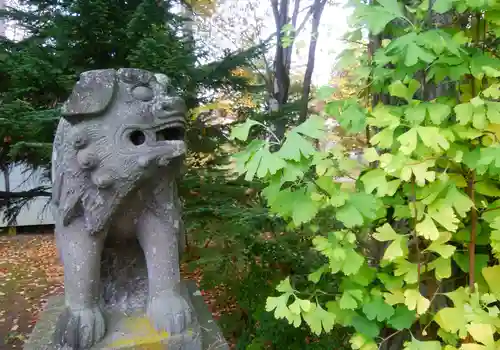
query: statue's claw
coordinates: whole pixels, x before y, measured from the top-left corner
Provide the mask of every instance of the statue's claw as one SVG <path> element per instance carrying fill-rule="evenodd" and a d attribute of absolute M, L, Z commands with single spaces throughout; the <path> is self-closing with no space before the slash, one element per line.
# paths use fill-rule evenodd
<path fill-rule="evenodd" d="M 173 291 L 168 291 L 156 297 L 150 298 L 148 305 L 147 315 L 157 331 L 165 331 L 171 334 L 178 334 L 184 331 L 192 322 L 192 312 L 191 308 L 185 299 L 180 295 Z"/>
<path fill-rule="evenodd" d="M 87 308 L 75 311 L 68 308 L 59 316 L 55 336 L 55 342 L 62 346 L 67 346 L 74 350 L 81 350 L 90 348 L 104 337 L 106 329 L 104 318 L 99 307 L 92 308 Z"/>

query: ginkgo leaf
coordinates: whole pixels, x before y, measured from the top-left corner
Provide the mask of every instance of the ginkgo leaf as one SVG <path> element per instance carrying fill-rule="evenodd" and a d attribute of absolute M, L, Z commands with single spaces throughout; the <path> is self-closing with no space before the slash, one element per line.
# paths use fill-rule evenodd
<path fill-rule="evenodd" d="M 500 265 L 494 265 L 496 266 L 486 267 L 482 269 L 482 274 L 486 281 L 491 292 L 500 298 Z"/>
<path fill-rule="evenodd" d="M 359 307 L 359 306 L 363 300 L 363 294 L 361 290 L 348 290 L 344 291 L 339 301 L 339 305 L 341 309 L 349 309 L 353 310 Z"/>
<path fill-rule="evenodd" d="M 397 138 L 397 139 L 401 144 L 400 151 L 405 154 L 409 155 L 416 150 L 418 138 L 417 140 L 417 128 L 413 128 L 408 131 Z"/>
<path fill-rule="evenodd" d="M 251 119 L 245 119 L 247 120 L 243 123 L 237 126 L 232 129 L 230 138 L 233 139 L 238 139 L 243 141 L 247 141 L 248 135 L 252 126 L 260 124 L 258 122 Z"/>
<path fill-rule="evenodd" d="M 406 255 L 408 251 L 408 239 L 403 235 L 397 234 L 390 225 L 386 223 L 381 227 L 377 228 L 377 231 L 372 235 L 375 239 L 382 242 L 387 241 L 393 241 L 385 250 L 383 259 L 388 261 L 392 261 L 398 257 L 402 257 Z"/>
<path fill-rule="evenodd" d="M 362 309 L 365 314 L 369 320 L 374 320 L 383 321 L 388 319 L 393 316 L 395 311 L 393 307 L 385 302 L 380 296 L 374 296 L 369 302 L 364 304 Z"/>
<path fill-rule="evenodd" d="M 428 169 L 434 164 L 431 160 L 422 162 L 415 162 L 412 160 L 410 160 L 410 163 L 408 163 L 402 167 L 400 174 L 401 179 L 408 182 L 412 179 L 412 175 L 415 176 L 415 181 L 418 186 L 424 186 L 426 183 L 426 181 L 433 182 L 436 177 L 436 172 Z"/>
<path fill-rule="evenodd" d="M 294 290 L 291 285 L 289 276 L 280 282 L 276 288 L 277 291 L 285 293 L 293 293 L 294 291 Z"/>
<path fill-rule="evenodd" d="M 351 337 L 349 341 L 353 350 L 378 350 L 379 348 L 377 344 L 371 339 L 362 334 L 358 333 L 356 333 Z"/>
<path fill-rule="evenodd" d="M 450 146 L 449 142 L 447 141 L 445 137 L 440 134 L 439 128 L 435 127 L 430 127 L 420 126 L 416 128 L 416 129 L 420 138 L 425 145 L 430 148 L 439 153 L 442 150 L 447 150 Z"/>
<path fill-rule="evenodd" d="M 448 258 L 439 257 L 433 261 L 428 264 L 428 270 L 433 270 L 435 271 L 435 275 L 437 280 L 441 280 L 450 277 L 452 272 L 451 267 L 451 260 L 452 259 Z"/>
<path fill-rule="evenodd" d="M 398 305 L 393 316 L 388 320 L 388 324 L 393 328 L 397 330 L 408 329 L 410 328 L 412 324 L 416 321 L 417 317 L 416 318 L 416 313 L 414 310 L 410 310 L 404 305 Z"/>
<path fill-rule="evenodd" d="M 444 258 L 449 258 L 452 256 L 456 249 L 456 247 L 445 243 L 449 241 L 450 240 L 452 236 L 450 232 L 444 231 L 445 232 L 440 232 L 439 237 L 439 238 L 433 241 L 424 251 L 428 251 L 427 250 L 435 252 L 439 254 Z"/>
<path fill-rule="evenodd" d="M 373 235 L 373 237 L 377 240 L 381 242 L 393 240 L 397 239 L 401 236 L 399 234 L 395 232 L 393 228 L 387 223 L 384 224 L 384 225 L 376 229 L 376 231 Z"/>
<path fill-rule="evenodd" d="M 460 337 L 466 336 L 467 332 L 466 327 L 467 323 L 464 310 L 460 308 L 456 307 L 447 307 L 438 311 L 434 317 L 434 321 L 437 322 L 440 327 L 448 332 L 454 333 L 458 332 Z"/>
<path fill-rule="evenodd" d="M 284 159 L 294 160 L 298 162 L 301 161 L 301 157 L 303 156 L 307 158 L 315 153 L 315 150 L 311 143 L 305 139 L 299 134 L 295 132 L 290 132 L 287 136 L 285 142 L 277 153 L 278 156 Z"/>
<path fill-rule="evenodd" d="M 465 125 L 471 122 L 473 114 L 474 114 L 474 108 L 472 104 L 468 103 L 463 103 L 465 104 L 459 104 L 454 107 L 454 109 L 456 116 L 458 120 L 461 125 Z"/>
<path fill-rule="evenodd" d="M 430 305 L 430 301 L 427 298 L 423 297 L 417 289 L 409 289 L 404 292 L 405 304 L 409 310 L 415 310 L 419 315 L 425 313 L 428 309 Z"/>
<path fill-rule="evenodd" d="M 394 272 L 394 276 L 403 276 L 405 282 L 409 284 L 417 283 L 419 278 L 418 265 L 410 262 L 404 259 L 398 259 L 395 261 L 396 265 Z"/>
<path fill-rule="evenodd" d="M 285 293 L 278 297 L 268 297 L 266 303 L 265 307 L 266 311 L 270 312 L 274 310 L 274 314 L 277 319 L 285 318 L 292 314 L 288 308 L 287 305 L 290 295 L 289 293 Z"/>
<path fill-rule="evenodd" d="M 420 341 L 416 339 L 412 339 L 412 341 L 410 342 L 406 342 L 405 345 L 404 350 L 442 350 L 440 341 Z"/>
<path fill-rule="evenodd" d="M 438 103 L 430 103 L 426 105 L 427 111 L 431 120 L 433 124 L 438 125 L 439 125 L 449 116 L 451 112 L 451 109 L 449 105 Z"/>
<path fill-rule="evenodd" d="M 450 205 L 454 207 L 456 211 L 461 217 L 465 217 L 472 207 L 473 203 L 471 199 L 454 185 L 451 185 L 449 189 L 445 199 L 447 205 Z"/>
<path fill-rule="evenodd" d="M 304 320 L 310 327 L 314 334 L 320 335 L 324 329 L 325 332 L 330 332 L 333 328 L 336 318 L 335 314 L 328 311 L 324 309 L 318 304 L 313 304 L 310 310 L 302 314 Z"/>
<path fill-rule="evenodd" d="M 450 231 L 454 232 L 458 229 L 458 225 L 460 221 L 456 216 L 452 208 L 448 206 L 444 206 L 442 203 L 438 202 L 434 203 L 428 207 L 428 215 L 434 219 L 436 223 L 440 224 L 441 226 Z"/>
<path fill-rule="evenodd" d="M 296 132 L 315 139 L 321 139 L 325 134 L 325 120 L 317 115 L 312 115 L 314 116 L 309 117 L 306 121 L 294 128 L 291 132 Z"/>
<path fill-rule="evenodd" d="M 426 214 L 423 221 L 419 222 L 416 226 L 416 231 L 418 235 L 430 240 L 435 240 L 439 238 L 439 232 L 435 224 L 430 215 Z"/>
<path fill-rule="evenodd" d="M 495 348 L 494 343 L 495 343 L 494 338 L 494 333 L 496 333 L 495 329 L 492 325 L 488 324 L 481 324 L 476 323 L 467 325 L 467 329 L 470 334 L 474 340 L 483 344 L 492 349 Z"/>

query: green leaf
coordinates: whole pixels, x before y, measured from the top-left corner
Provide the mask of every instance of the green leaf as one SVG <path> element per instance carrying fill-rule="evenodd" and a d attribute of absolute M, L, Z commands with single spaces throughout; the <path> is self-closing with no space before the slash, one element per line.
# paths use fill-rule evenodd
<path fill-rule="evenodd" d="M 498 102 L 488 102 L 486 103 L 487 111 L 487 117 L 488 119 L 491 123 L 500 124 L 500 103 Z"/>
<path fill-rule="evenodd" d="M 244 150 L 233 155 L 233 158 L 236 162 L 236 169 L 239 174 L 244 174 L 247 170 L 247 164 L 258 151 L 267 146 L 267 143 L 261 140 L 252 140 Z M 255 172 L 252 176 L 252 179 L 255 174 Z M 258 167 L 258 162 L 257 165 Z"/>
<path fill-rule="evenodd" d="M 461 217 L 465 217 L 472 207 L 473 203 L 471 199 L 465 194 L 453 185 L 449 187 L 448 192 L 446 196 L 445 201 L 449 206 L 454 206 L 455 210 Z"/>
<path fill-rule="evenodd" d="M 432 123 L 436 125 L 440 125 L 450 114 L 451 113 L 451 109 L 448 105 L 444 104 L 436 103 L 431 103 L 426 105 L 429 116 Z"/>
<path fill-rule="evenodd" d="M 243 123 L 233 128 L 231 132 L 230 138 L 233 139 L 239 139 L 243 141 L 247 141 L 248 135 L 252 126 L 259 124 L 259 123 L 251 119 L 245 119 L 247 120 Z"/>
<path fill-rule="evenodd" d="M 472 104 L 468 103 L 463 103 L 465 104 L 460 104 L 455 106 L 454 109 L 456 116 L 458 120 L 461 125 L 465 125 L 471 122 L 474 112 L 474 108 Z"/>
<path fill-rule="evenodd" d="M 322 332 L 323 329 L 326 332 L 330 332 L 333 328 L 336 318 L 334 314 L 325 310 L 318 304 L 313 304 L 310 311 L 303 314 L 304 321 L 308 324 L 312 332 L 319 336 Z"/>
<path fill-rule="evenodd" d="M 438 13 L 441 14 L 443 14 L 449 11 L 453 8 L 453 4 L 458 0 L 436 0 L 433 5 L 433 10 Z"/>
<path fill-rule="evenodd" d="M 434 161 L 430 160 L 419 162 L 412 160 L 411 161 L 402 166 L 400 177 L 403 180 L 409 182 L 413 174 L 415 177 L 415 181 L 418 186 L 424 186 L 427 180 L 431 182 L 435 180 L 436 172 L 428 170 L 433 165 Z"/>
<path fill-rule="evenodd" d="M 445 137 L 441 135 L 439 128 L 435 127 L 428 127 L 420 126 L 416 128 L 420 138 L 426 146 L 432 149 L 437 152 L 440 152 L 442 148 L 442 150 L 447 150 L 450 146 L 448 142 Z"/>
<path fill-rule="evenodd" d="M 452 208 L 448 206 L 446 206 L 441 202 L 435 202 L 428 207 L 428 215 L 443 227 L 448 230 L 454 232 L 458 229 L 458 225 L 460 221 L 456 216 Z"/>
<path fill-rule="evenodd" d="M 406 306 L 402 305 L 398 305 L 393 316 L 388 320 L 388 325 L 397 330 L 409 329 L 416 320 L 417 318 L 415 310 L 409 310 Z"/>
<path fill-rule="evenodd" d="M 284 159 L 292 160 L 300 162 L 302 155 L 307 158 L 314 154 L 316 151 L 311 143 L 299 134 L 295 132 L 290 132 L 287 136 L 285 142 L 277 153 L 278 156 Z"/>
<path fill-rule="evenodd" d="M 294 291 L 290 283 L 290 278 L 288 277 L 286 278 L 280 282 L 276 288 L 277 291 L 285 293 L 293 293 Z"/>
<path fill-rule="evenodd" d="M 342 295 L 339 301 L 339 305 L 341 309 L 348 309 L 353 310 L 359 307 L 363 301 L 363 294 L 361 290 L 345 290 Z"/>
<path fill-rule="evenodd" d="M 383 226 L 379 227 L 373 235 L 373 237 L 377 240 L 381 242 L 389 241 L 399 239 L 401 236 L 397 233 L 394 230 L 390 224 L 386 223 Z"/>
<path fill-rule="evenodd" d="M 392 83 L 388 88 L 391 95 L 402 98 L 409 102 L 411 102 L 415 93 L 420 87 L 420 83 L 416 80 L 412 79 L 409 83 L 407 87 L 400 79 Z"/>
<path fill-rule="evenodd" d="M 405 113 L 406 119 L 410 122 L 412 126 L 420 125 L 425 120 L 427 109 L 425 104 L 420 104 L 416 106 L 409 106 L 409 107 L 405 109 Z"/>
<path fill-rule="evenodd" d="M 417 128 L 413 128 L 408 131 L 397 138 L 401 145 L 400 150 L 403 154 L 408 155 L 409 155 L 415 151 L 417 147 Z"/>
<path fill-rule="evenodd" d="M 343 265 L 342 270 L 347 276 L 356 274 L 359 270 L 365 261 L 364 257 L 353 250 L 352 249 L 347 251 L 346 255 L 345 262 Z"/>
<path fill-rule="evenodd" d="M 282 159 L 275 154 L 277 153 L 272 153 L 266 148 L 262 148 L 259 154 L 260 160 L 256 174 L 258 178 L 262 178 L 268 175 L 268 174 L 273 175 L 277 173 L 280 170 L 288 167 L 287 163 Z"/>
<path fill-rule="evenodd" d="M 404 62 L 407 67 L 411 67 L 415 65 L 420 61 L 426 62 L 427 63 L 431 63 L 436 57 L 435 55 L 417 45 L 416 43 L 410 43 L 407 47 L 405 62 Z"/>
<path fill-rule="evenodd" d="M 327 100 L 331 99 L 333 94 L 337 91 L 337 88 L 330 86 L 328 86 L 324 85 L 326 86 L 321 86 L 316 92 L 316 98 L 320 100 Z"/>
<path fill-rule="evenodd" d="M 358 105 L 353 104 L 348 107 L 339 115 L 338 114 L 337 120 L 342 128 L 349 133 L 353 134 L 363 132 L 366 126 L 366 114 L 362 111 Z"/>
<path fill-rule="evenodd" d="M 419 278 L 418 269 L 418 265 L 410 262 L 404 259 L 399 258 L 401 259 L 399 259 L 395 261 L 396 265 L 394 272 L 395 277 L 396 276 L 404 276 L 404 281 L 408 283 L 409 284 L 417 283 L 417 282 Z"/>
<path fill-rule="evenodd" d="M 364 304 L 363 311 L 369 320 L 374 320 L 383 321 L 388 319 L 393 316 L 395 311 L 393 307 L 385 302 L 383 298 L 379 296 L 374 296 L 370 302 Z"/>
<path fill-rule="evenodd" d="M 259 166 L 264 154 L 266 151 L 265 147 L 264 147 L 260 149 L 253 155 L 245 166 L 246 168 L 245 180 L 248 181 L 252 181 L 256 174 L 259 168 Z"/>
<path fill-rule="evenodd" d="M 358 20 L 358 22 L 364 22 L 368 27 L 371 32 L 376 35 L 383 31 L 387 24 L 393 20 L 399 17 L 403 17 L 396 0 L 383 0 L 387 3 L 388 7 L 380 6 L 359 6 L 355 12 L 355 16 Z"/>
<path fill-rule="evenodd" d="M 318 283 L 320 280 L 323 274 L 328 272 L 329 270 L 329 266 L 326 264 L 321 267 L 308 275 L 308 280 L 314 283 Z"/>
<path fill-rule="evenodd" d="M 367 193 L 371 193 L 375 190 L 377 190 L 377 196 L 382 197 L 387 195 L 392 196 L 397 190 L 401 182 L 400 180 L 394 180 L 390 182 L 387 181 L 385 171 L 381 169 L 375 169 L 367 172 L 360 178 L 364 185 Z"/>
<path fill-rule="evenodd" d="M 352 325 L 356 330 L 358 332 L 367 336 L 371 338 L 374 338 L 378 336 L 380 332 L 380 328 L 379 327 L 375 321 L 370 321 L 364 317 L 358 314 L 352 318 Z"/>
<path fill-rule="evenodd" d="M 324 119 L 318 116 L 314 115 L 309 117 L 306 121 L 294 128 L 291 132 L 299 133 L 306 136 L 310 137 L 314 139 L 321 139 L 326 134 L 324 129 L 325 123 Z"/>

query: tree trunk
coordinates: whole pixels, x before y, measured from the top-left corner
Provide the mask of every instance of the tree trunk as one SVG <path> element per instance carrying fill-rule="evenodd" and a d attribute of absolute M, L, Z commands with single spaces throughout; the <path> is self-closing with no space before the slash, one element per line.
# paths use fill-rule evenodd
<path fill-rule="evenodd" d="M 311 39 L 309 47 L 308 56 L 308 60 L 305 74 L 303 82 L 303 90 L 301 107 L 299 117 L 299 124 L 305 121 L 307 117 L 308 111 L 309 95 L 310 93 L 312 76 L 314 69 L 314 65 L 315 57 L 318 35 L 319 35 L 318 30 L 321 17 L 324 8 L 327 0 L 315 0 L 312 11 L 312 22 Z"/>

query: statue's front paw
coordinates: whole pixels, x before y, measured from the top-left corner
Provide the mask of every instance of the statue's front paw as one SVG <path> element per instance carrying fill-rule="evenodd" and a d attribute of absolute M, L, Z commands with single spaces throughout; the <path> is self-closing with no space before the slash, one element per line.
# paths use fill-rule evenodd
<path fill-rule="evenodd" d="M 97 307 L 93 308 L 87 308 L 79 310 L 72 310 L 68 307 L 60 316 L 56 327 L 55 338 L 55 342 L 62 346 L 69 346 L 71 349 L 76 350 L 88 349 L 104 337 L 106 329 L 105 322 L 100 308 Z"/>
<path fill-rule="evenodd" d="M 166 331 L 171 334 L 178 334 L 184 331 L 192 322 L 192 310 L 188 303 L 182 296 L 175 292 L 170 291 L 149 299 L 147 314 L 150 320 L 153 324 L 157 331 Z"/>

